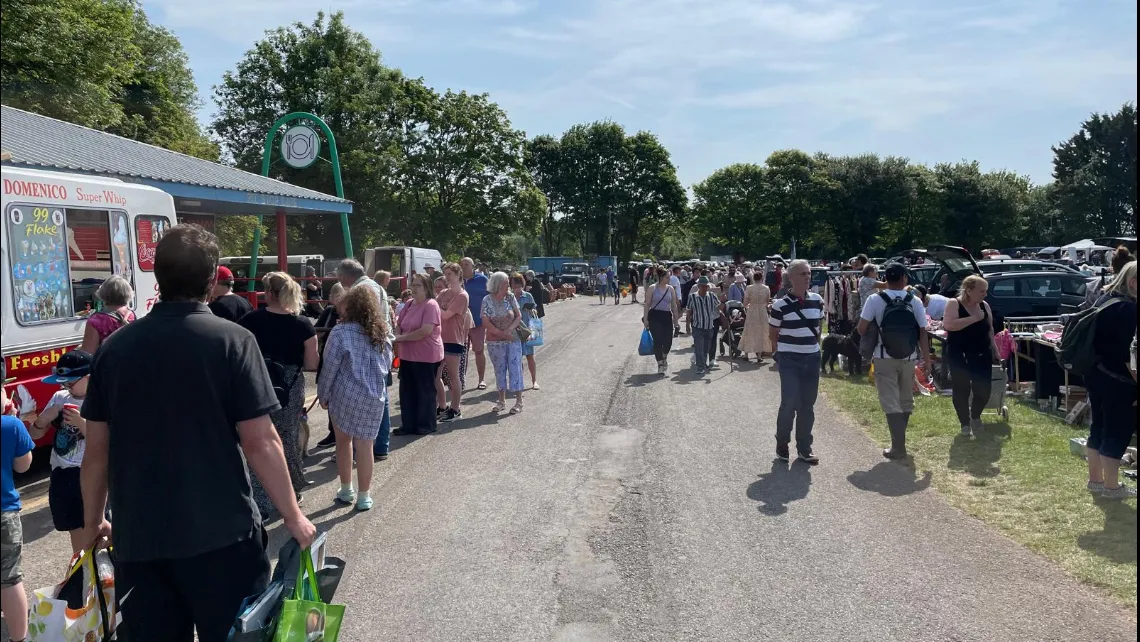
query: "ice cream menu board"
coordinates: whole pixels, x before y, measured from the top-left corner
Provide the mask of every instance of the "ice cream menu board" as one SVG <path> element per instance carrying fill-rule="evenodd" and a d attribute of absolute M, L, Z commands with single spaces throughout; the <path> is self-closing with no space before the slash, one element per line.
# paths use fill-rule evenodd
<path fill-rule="evenodd" d="M 63 319 L 72 316 L 70 288 L 70 279 L 68 271 L 65 214 L 62 208 L 14 204 L 7 209 L 14 296 L 17 320 L 25 324 Z"/>

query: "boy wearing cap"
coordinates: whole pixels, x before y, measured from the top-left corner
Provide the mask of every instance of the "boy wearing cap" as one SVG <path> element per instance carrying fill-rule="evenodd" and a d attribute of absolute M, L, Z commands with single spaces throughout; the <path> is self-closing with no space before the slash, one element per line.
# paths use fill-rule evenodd
<path fill-rule="evenodd" d="M 213 298 L 208 306 L 215 316 L 229 320 L 236 323 L 244 316 L 252 311 L 252 306 L 245 297 L 233 293 L 234 276 L 231 270 L 225 266 L 218 266 L 216 274 L 216 282 L 211 293 Z"/>
<path fill-rule="evenodd" d="M 25 473 L 32 464 L 34 444 L 22 421 L 7 412 L 0 419 L 0 448 L 2 452 L 0 459 L 0 540 L 0 609 L 3 613 L 11 640 L 21 641 L 27 636 L 28 608 L 27 597 L 22 584 L 21 556 L 22 550 L 22 524 L 20 514 L 21 505 L 19 493 L 14 486 L 13 473 Z M 6 410 L 10 403 L 5 391 L 0 396 L 0 401 Z M 5 370 L 1 377 L 8 383 Z"/>
<path fill-rule="evenodd" d="M 84 512 L 80 481 L 80 470 L 86 446 L 85 437 L 86 423 L 79 413 L 87 393 L 92 356 L 81 350 L 73 350 L 62 355 L 49 376 L 42 379 L 44 383 L 61 385 L 61 389 L 54 394 L 33 424 L 31 434 L 33 440 L 42 437 L 50 426 L 55 426 L 50 462 L 52 469 L 49 485 L 49 505 L 55 530 L 69 532 L 73 552 L 77 552 L 91 543 L 83 541 Z"/>

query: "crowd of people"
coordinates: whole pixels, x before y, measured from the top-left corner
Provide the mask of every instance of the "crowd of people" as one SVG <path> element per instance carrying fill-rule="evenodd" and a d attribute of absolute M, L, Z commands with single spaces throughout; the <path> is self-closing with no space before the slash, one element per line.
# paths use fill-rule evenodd
<path fill-rule="evenodd" d="M 793 439 L 797 458 L 812 465 L 820 462 L 813 449 L 814 410 L 823 363 L 824 299 L 811 290 L 811 264 L 796 259 L 783 272 L 768 264 L 762 271 L 748 266 L 711 270 L 701 264 L 674 267 L 652 266 L 630 277 L 631 286 L 641 278 L 645 284 L 642 321 L 652 338 L 658 375 L 665 374 L 675 338 L 688 332 L 693 338 L 693 367 L 699 377 L 715 366 L 715 344 L 720 332 L 721 345 L 730 345 L 734 322 L 727 314 L 739 302 L 745 316 L 738 352 L 776 359 L 782 393 L 775 429 L 775 456 L 790 461 Z M 952 404 L 964 438 L 984 435 L 982 412 L 991 401 L 993 366 L 1009 367 L 1015 343 L 1001 316 L 995 317 L 986 300 L 988 283 L 982 275 L 967 276 L 953 293 L 949 282 L 940 283 L 940 291 L 953 295 L 930 294 L 923 285 L 910 285 L 908 266 L 892 262 L 881 271 L 861 254 L 845 267 L 863 273 L 857 284 L 862 306 L 855 333 L 840 340 L 852 342 L 853 359 L 865 352 L 873 364 L 875 385 L 892 444 L 882 452 L 889 461 L 907 459 L 906 435 L 914 408 L 916 374 L 928 377 L 933 371 L 934 356 L 927 328 L 932 318 L 947 332 L 942 358 L 950 376 Z M 1087 441 L 1088 491 L 1109 498 L 1134 497 L 1137 489 L 1119 483 L 1119 467 L 1136 429 L 1136 261 L 1125 248 L 1116 251 L 1108 276 L 1091 281 L 1088 309 L 1095 313 L 1092 347 L 1097 367 L 1084 378 L 1091 408 L 1090 434 Z"/>
<path fill-rule="evenodd" d="M 82 346 L 64 354 L 44 382 L 61 387 L 27 430 L 6 397 L 3 427 L 3 612 L 14 641 L 27 635 L 27 597 L 22 584 L 20 501 L 12 476 L 29 468 L 34 440 L 54 428 L 48 498 L 54 528 L 69 534 L 72 552 L 91 548 L 114 534 L 117 595 L 132 595 L 122 606 L 121 639 L 224 641 L 242 600 L 263 590 L 269 581 L 266 522 L 277 515 L 302 548 L 312 543 L 316 531 L 299 507 L 307 484 L 304 462 L 307 446 L 306 374 L 316 375 L 316 403 L 328 412 L 330 432 L 316 447 L 334 447 L 340 486 L 332 500 L 364 512 L 375 506 L 370 487 L 374 464 L 388 458 L 391 434 L 430 434 L 442 423 L 462 419 L 468 353 L 474 351 L 479 390 L 485 390 L 486 355 L 490 356 L 499 397 L 494 412 L 522 413 L 524 389 L 539 390 L 531 321 L 543 317 L 552 292 L 531 274 L 484 273 L 470 257 L 410 276 L 408 290 L 397 300 L 388 296 L 388 272 L 370 277 L 354 258 L 341 261 L 326 306 L 310 274 L 299 281 L 281 271 L 262 276 L 264 304 L 255 308 L 246 296 L 234 292 L 234 274 L 219 263 L 218 239 L 196 225 L 178 225 L 167 232 L 157 246 L 154 269 L 160 296 L 147 315 L 137 319 L 129 306 L 134 296 L 128 280 L 110 276 L 97 291 L 103 309 L 87 318 Z M 392 431 L 390 390 L 398 377 L 400 426 Z M 530 384 L 523 378 L 525 357 Z"/>

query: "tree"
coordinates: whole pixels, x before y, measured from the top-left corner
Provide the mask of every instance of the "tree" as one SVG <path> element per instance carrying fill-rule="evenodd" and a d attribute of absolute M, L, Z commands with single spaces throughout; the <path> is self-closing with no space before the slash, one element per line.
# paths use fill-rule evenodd
<path fill-rule="evenodd" d="M 1095 113 L 1082 123 L 1081 128 L 1073 137 L 1052 148 L 1055 156 L 1054 163 L 1055 192 L 1058 204 L 1065 217 L 1062 227 L 1068 237 L 1078 237 L 1134 235 L 1137 197 L 1137 116 L 1134 104 L 1125 104 L 1118 112 L 1110 114 Z"/>
<path fill-rule="evenodd" d="M 943 212 L 941 208 L 941 194 L 939 185 L 933 172 L 924 165 L 910 164 L 906 169 L 908 197 L 900 209 L 884 212 L 880 225 L 880 234 L 878 246 L 894 252 L 920 247 L 942 239 L 943 225 Z"/>
<path fill-rule="evenodd" d="M 820 244 L 825 240 L 820 237 L 821 227 L 819 223 L 823 220 L 829 204 L 835 196 L 836 183 L 826 173 L 826 157 L 812 157 L 799 150 L 782 150 L 773 153 L 767 158 L 763 194 L 764 214 L 779 240 L 778 250 L 790 250 L 793 242 L 797 243 L 798 250 L 801 255 L 814 244 Z"/>
<path fill-rule="evenodd" d="M 840 255 L 851 256 L 876 248 L 882 238 L 882 227 L 885 221 L 899 218 L 915 198 L 915 189 L 906 159 L 895 157 L 880 158 L 872 153 L 851 157 L 828 158 L 825 171 L 833 183 L 832 198 L 825 219 Z"/>
<path fill-rule="evenodd" d="M 718 170 L 703 181 L 693 186 L 693 201 L 690 219 L 692 228 L 709 241 L 746 253 L 759 254 L 772 245 L 772 228 L 764 219 L 765 170 L 762 166 L 748 163 L 737 163 Z"/>
<path fill-rule="evenodd" d="M 199 105 L 193 77 L 178 39 L 165 29 L 153 26 L 135 0 L 6 0 L 0 6 L 0 39 L 3 43 L 3 55 L 0 59 L 0 86 L 5 104 L 85 126 L 95 128 L 215 161 L 219 151 L 203 134 L 193 114 Z"/>
<path fill-rule="evenodd" d="M 270 125 L 283 114 L 302 111 L 321 117 L 336 135 L 346 197 L 355 202 L 354 234 L 364 244 L 397 243 L 434 247 L 446 253 L 472 247 L 491 252 L 502 250 L 505 236 L 517 233 L 535 236 L 541 213 L 529 176 L 523 167 L 523 133 L 513 129 L 503 111 L 484 94 L 448 91 L 442 97 L 419 80 L 406 78 L 400 71 L 386 67 L 366 38 L 348 27 L 341 12 L 327 17 L 321 12 L 310 26 L 300 23 L 270 31 L 214 89 L 220 109 L 212 128 L 242 169 L 260 171 L 262 147 Z M 340 229 L 337 217 L 323 216 L 298 219 L 302 249 L 336 252 L 340 245 Z M 276 178 L 328 193 L 334 183 L 328 163 L 320 163 L 300 171 L 276 164 L 271 171 Z"/>
<path fill-rule="evenodd" d="M 572 232 L 578 236 L 582 253 L 600 255 L 616 254 L 623 263 L 650 237 L 660 238 L 653 224 L 675 223 L 685 207 L 686 197 L 668 153 L 654 135 L 642 131 L 628 137 L 620 125 L 607 121 L 572 126 L 557 142 L 550 137 L 538 137 L 528 144 L 527 165 L 536 183 L 546 193 L 547 213 L 543 226 L 554 242 L 554 235 Z M 548 242 L 548 249 L 561 249 L 561 243 Z"/>

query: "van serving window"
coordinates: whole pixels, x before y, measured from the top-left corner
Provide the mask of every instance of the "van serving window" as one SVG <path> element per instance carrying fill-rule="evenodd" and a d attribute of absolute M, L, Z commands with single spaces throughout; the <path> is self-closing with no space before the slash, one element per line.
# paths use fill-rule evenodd
<path fill-rule="evenodd" d="M 21 326 L 66 320 L 84 316 L 98 307 L 94 293 L 105 279 L 113 274 L 119 274 L 132 281 L 128 247 L 125 238 L 127 227 L 126 212 L 53 207 L 26 203 L 14 203 L 7 208 L 6 215 L 11 241 L 10 246 L 16 319 Z M 112 237 L 112 219 L 116 230 L 117 239 Z"/>

